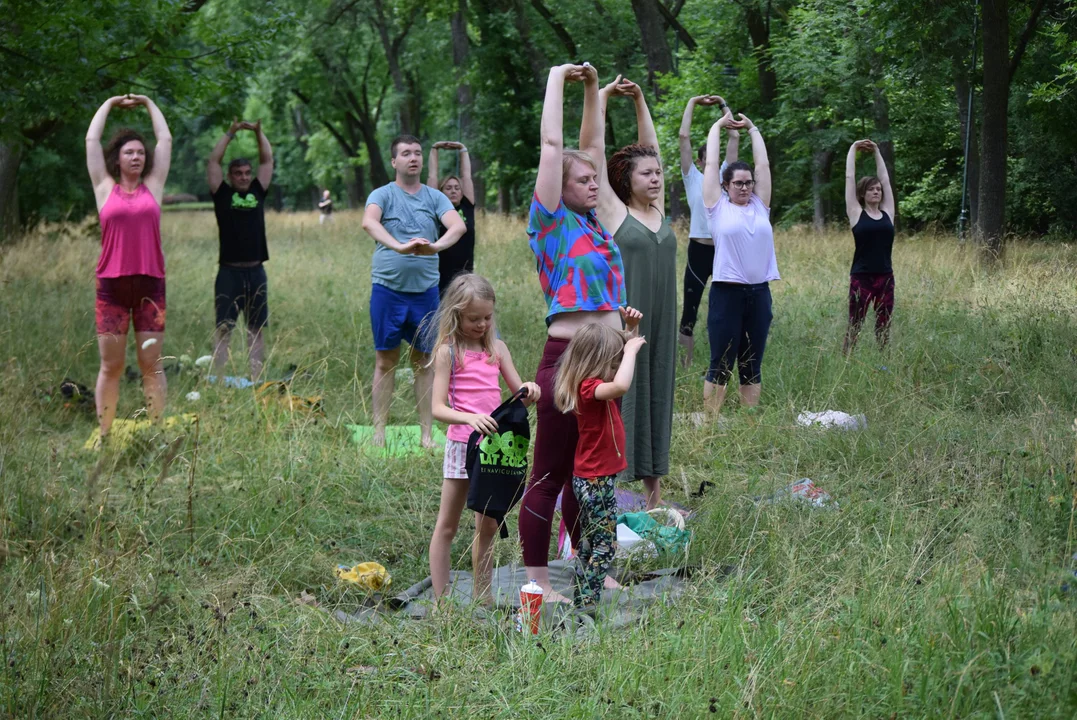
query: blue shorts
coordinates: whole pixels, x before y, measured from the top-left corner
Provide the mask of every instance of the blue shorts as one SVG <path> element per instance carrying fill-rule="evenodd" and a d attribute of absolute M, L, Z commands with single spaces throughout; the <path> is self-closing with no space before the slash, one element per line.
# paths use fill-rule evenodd
<path fill-rule="evenodd" d="M 404 340 L 414 349 L 424 353 L 431 352 L 436 332 L 435 315 L 439 305 L 439 294 L 437 284 L 423 292 L 413 293 L 396 291 L 374 282 L 371 293 L 370 312 L 376 351 L 395 351 Z"/>

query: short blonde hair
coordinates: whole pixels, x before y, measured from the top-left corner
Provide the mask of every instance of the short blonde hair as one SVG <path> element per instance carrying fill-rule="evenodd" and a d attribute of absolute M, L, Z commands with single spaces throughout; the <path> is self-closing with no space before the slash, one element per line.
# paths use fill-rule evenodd
<path fill-rule="evenodd" d="M 568 175 L 571 170 L 574 163 L 579 162 L 588 165 L 593 171 L 597 172 L 597 164 L 590 154 L 580 150 L 574 149 L 564 149 L 562 152 L 562 165 L 563 179 Z"/>
<path fill-rule="evenodd" d="M 554 404 L 563 413 L 574 412 L 580 387 L 585 379 L 597 377 L 607 382 L 612 380 L 623 354 L 626 337 L 625 332 L 600 323 L 589 323 L 578 330 L 558 362 L 558 369 L 554 384 Z"/>

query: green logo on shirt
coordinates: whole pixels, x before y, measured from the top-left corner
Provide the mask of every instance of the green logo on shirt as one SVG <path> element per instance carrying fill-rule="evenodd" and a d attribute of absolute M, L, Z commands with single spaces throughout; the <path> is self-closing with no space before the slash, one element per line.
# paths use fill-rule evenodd
<path fill-rule="evenodd" d="M 499 435 L 495 434 L 485 437 L 479 445 L 480 455 L 480 464 L 485 465 L 500 465 L 508 467 L 525 467 L 527 462 L 526 456 L 529 445 L 529 438 L 515 435 L 511 430 Z"/>
<path fill-rule="evenodd" d="M 253 194 L 248 194 L 246 198 L 242 198 L 237 192 L 232 195 L 232 201 L 231 205 L 232 209 L 250 210 L 258 208 L 258 198 Z"/>

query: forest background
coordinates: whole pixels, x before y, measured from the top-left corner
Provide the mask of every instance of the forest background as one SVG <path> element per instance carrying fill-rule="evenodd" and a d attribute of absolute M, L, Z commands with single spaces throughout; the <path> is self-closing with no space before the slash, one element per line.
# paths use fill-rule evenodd
<path fill-rule="evenodd" d="M 999 250 L 1007 233 L 1072 237 L 1077 233 L 1077 0 L 578 0 L 256 0 L 51 1 L 6 0 L 0 23 L 0 225 L 6 238 L 37 219 L 80 219 L 94 210 L 82 160 L 84 131 L 96 107 L 109 95 L 133 91 L 152 96 L 167 116 L 176 142 L 168 192 L 206 197 L 204 160 L 232 117 L 261 118 L 277 155 L 271 205 L 283 210 L 311 209 L 320 188 L 330 188 L 340 206 L 361 207 L 370 190 L 389 181 L 388 139 L 402 131 L 433 140 L 460 140 L 472 149 L 480 205 L 503 212 L 520 212 L 528 204 L 538 158 L 539 115 L 547 70 L 552 64 L 586 60 L 598 67 L 604 83 L 620 72 L 644 85 L 659 128 L 668 172 L 676 180 L 676 131 L 688 97 L 717 92 L 764 129 L 775 170 L 775 219 L 782 224 L 823 224 L 843 217 L 844 153 L 852 140 L 868 136 L 879 142 L 891 170 L 904 227 L 956 229 L 961 208 L 964 148 L 969 139 L 969 225 L 988 249 Z M 622 102 L 609 113 L 607 147 L 625 145 L 636 137 L 632 109 Z M 713 114 L 699 110 L 692 143 L 702 143 Z M 670 182 L 672 215 L 687 211 L 679 182 Z M 579 122 L 580 98 L 568 93 L 566 129 Z M 241 135 L 230 152 L 257 156 L 253 138 Z M 132 113 L 121 120 L 148 130 L 148 118 Z"/>

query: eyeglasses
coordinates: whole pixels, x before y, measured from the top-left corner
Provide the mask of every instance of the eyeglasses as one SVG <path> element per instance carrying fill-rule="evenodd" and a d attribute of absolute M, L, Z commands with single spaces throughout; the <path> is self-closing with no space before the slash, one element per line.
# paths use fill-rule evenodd
<path fill-rule="evenodd" d="M 734 187 L 741 190 L 753 188 L 755 184 L 755 180 L 750 180 L 748 181 L 731 181 L 730 184 Z"/>

